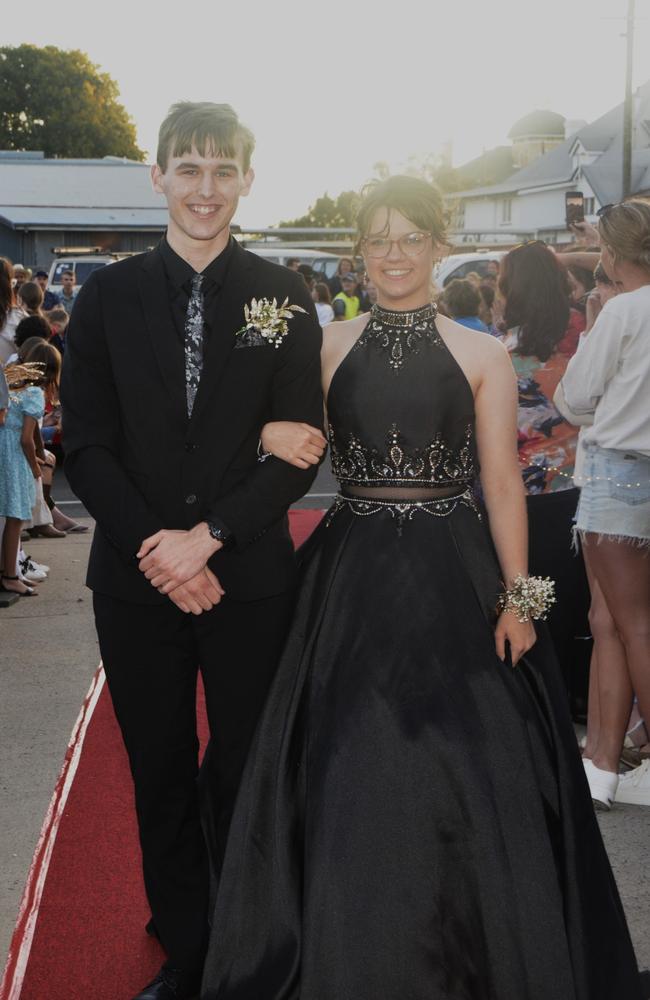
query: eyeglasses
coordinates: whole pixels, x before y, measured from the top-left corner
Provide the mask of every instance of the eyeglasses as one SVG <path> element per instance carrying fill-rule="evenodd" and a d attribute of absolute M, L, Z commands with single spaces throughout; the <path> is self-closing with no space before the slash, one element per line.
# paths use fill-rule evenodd
<path fill-rule="evenodd" d="M 362 243 L 368 257 L 374 259 L 380 259 L 388 256 L 393 245 L 397 244 L 402 254 L 408 257 L 414 257 L 420 255 L 425 249 L 427 242 L 432 235 L 420 232 L 413 232 L 402 236 L 395 240 L 380 236 L 365 238 Z"/>

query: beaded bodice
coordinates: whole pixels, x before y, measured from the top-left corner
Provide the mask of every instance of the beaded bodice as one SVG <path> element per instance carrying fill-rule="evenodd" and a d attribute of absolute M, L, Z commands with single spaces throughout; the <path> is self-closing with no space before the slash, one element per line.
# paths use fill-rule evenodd
<path fill-rule="evenodd" d="M 335 372 L 328 393 L 328 418 L 332 468 L 341 488 L 354 487 L 462 487 L 471 483 L 478 473 L 474 431 L 474 404 L 472 391 L 463 372 L 437 331 L 435 306 L 430 305 L 411 312 L 390 312 L 375 305 L 363 333 Z"/>

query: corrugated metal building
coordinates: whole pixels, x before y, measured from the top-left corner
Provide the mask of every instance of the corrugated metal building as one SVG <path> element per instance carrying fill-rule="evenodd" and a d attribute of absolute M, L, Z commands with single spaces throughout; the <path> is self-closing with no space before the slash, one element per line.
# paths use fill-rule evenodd
<path fill-rule="evenodd" d="M 151 190 L 149 165 L 114 157 L 99 159 L 45 159 L 43 153 L 0 151 L 0 255 L 29 267 L 48 267 L 53 257 L 53 248 L 66 246 L 83 247 L 99 247 L 108 251 L 141 251 L 156 243 L 166 226 L 167 212 L 164 198 Z"/>

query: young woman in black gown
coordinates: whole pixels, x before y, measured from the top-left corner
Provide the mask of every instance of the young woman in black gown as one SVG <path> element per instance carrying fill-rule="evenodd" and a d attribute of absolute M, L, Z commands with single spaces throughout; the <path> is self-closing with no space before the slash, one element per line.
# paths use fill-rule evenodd
<path fill-rule="evenodd" d="M 624 916 L 597 826 L 557 670 L 545 632 L 512 611 L 497 612 L 498 597 L 527 571 L 525 502 L 516 453 L 516 384 L 509 358 L 498 341 L 439 317 L 430 301 L 431 269 L 444 237 L 440 197 L 425 181 L 392 177 L 368 195 L 360 214 L 361 248 L 379 299 L 370 314 L 326 328 L 322 357 L 332 464 L 342 492 L 302 552 L 302 581 L 295 617 L 243 780 L 221 874 L 201 997 L 208 1000 L 641 1000 L 640 982 Z M 277 423 L 266 427 L 264 441 L 276 456 L 311 462 L 319 447 L 298 447 L 305 429 Z M 471 488 L 480 466 L 485 513 L 478 508 Z"/>

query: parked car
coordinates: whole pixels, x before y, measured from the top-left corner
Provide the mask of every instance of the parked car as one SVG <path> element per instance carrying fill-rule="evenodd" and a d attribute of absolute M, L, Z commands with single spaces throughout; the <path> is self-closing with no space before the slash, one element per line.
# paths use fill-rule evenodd
<path fill-rule="evenodd" d="M 338 255 L 322 251 L 316 251 L 307 249 L 286 247 L 285 245 L 278 246 L 260 245 L 248 245 L 244 243 L 246 249 L 264 258 L 286 266 L 287 260 L 297 258 L 303 264 L 309 265 L 317 275 L 321 275 L 328 279 L 334 276 L 338 267 L 339 259 Z"/>
<path fill-rule="evenodd" d="M 490 262 L 498 262 L 507 254 L 506 250 L 488 250 L 469 253 L 451 255 L 445 258 L 434 268 L 433 276 L 434 282 L 442 290 L 452 279 L 465 278 L 468 273 L 475 272 L 482 276 L 488 272 L 488 266 Z"/>
<path fill-rule="evenodd" d="M 116 254 L 97 254 L 75 255 L 62 255 L 55 258 L 50 267 L 48 282 L 48 289 L 58 295 L 62 290 L 61 276 L 64 271 L 70 270 L 74 272 L 76 288 L 79 288 L 94 270 L 105 266 L 120 258 Z"/>

